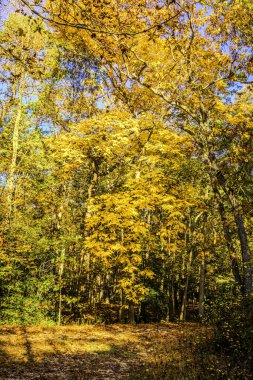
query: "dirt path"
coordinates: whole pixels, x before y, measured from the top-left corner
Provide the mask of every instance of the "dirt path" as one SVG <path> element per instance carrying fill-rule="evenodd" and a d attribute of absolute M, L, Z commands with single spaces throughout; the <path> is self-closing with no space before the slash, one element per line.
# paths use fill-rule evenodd
<path fill-rule="evenodd" d="M 143 325 L 81 326 L 51 327 L 0 327 L 0 379 L 5 380 L 66 380 L 132 380 L 199 379 L 206 377 L 199 374 L 199 370 L 194 353 L 195 348 L 203 338 L 210 334 L 210 329 L 196 324 L 174 324 Z"/>

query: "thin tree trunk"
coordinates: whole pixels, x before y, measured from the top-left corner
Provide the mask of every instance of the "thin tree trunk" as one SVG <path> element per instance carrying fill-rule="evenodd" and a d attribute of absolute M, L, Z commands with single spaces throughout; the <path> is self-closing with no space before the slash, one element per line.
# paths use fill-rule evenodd
<path fill-rule="evenodd" d="M 175 295 L 174 282 L 172 279 L 169 284 L 168 304 L 169 314 L 169 319 L 170 321 L 174 321 L 175 319 Z"/>
<path fill-rule="evenodd" d="M 61 251 L 60 261 L 59 268 L 59 298 L 58 315 L 58 323 L 59 327 L 61 325 L 62 315 L 62 278 L 64 270 L 65 258 L 65 248 L 63 247 Z"/>
<path fill-rule="evenodd" d="M 182 302 L 180 314 L 180 321 L 184 321 L 186 318 L 187 297 L 189 280 L 190 276 L 191 267 L 192 257 L 192 249 L 189 253 L 189 255 L 186 270 L 185 284 L 184 289 Z"/>
<path fill-rule="evenodd" d="M 133 303 L 129 303 L 129 323 L 131 324 L 135 324 L 135 314 L 134 305 Z"/>
<path fill-rule="evenodd" d="M 216 201 L 217 200 L 219 207 L 219 211 L 222 223 L 224 235 L 225 238 L 228 251 L 231 262 L 232 272 L 237 283 L 242 289 L 243 282 L 241 277 L 240 272 L 239 266 L 237 258 L 236 250 L 234 246 L 232 236 L 229 227 L 228 221 L 225 214 L 225 207 L 219 196 L 218 191 L 218 190 L 215 186 L 214 190 L 215 190 Z"/>
<path fill-rule="evenodd" d="M 206 267 L 205 253 L 202 253 L 200 268 L 199 288 L 199 317 L 202 318 L 204 314 L 204 304 L 205 286 L 205 265 Z"/>
<path fill-rule="evenodd" d="M 123 323 L 123 316 L 124 300 L 124 296 L 123 291 L 121 288 L 120 297 L 120 301 L 119 316 L 119 323 Z"/>
<path fill-rule="evenodd" d="M 218 186 L 224 191 L 232 208 L 232 214 L 237 227 L 238 237 L 240 242 L 241 250 L 241 255 L 243 263 L 243 291 L 246 295 L 250 296 L 252 292 L 252 275 L 251 258 L 248 241 L 247 235 L 242 216 L 240 212 L 240 207 L 237 199 L 232 188 L 228 184 L 226 179 L 223 174 L 219 168 L 214 155 L 209 154 L 208 156 L 207 163 L 209 167 L 209 173 L 214 190 L 217 193 Z M 233 273 L 239 281 L 239 272 L 235 260 L 233 252 L 229 251 L 232 253 L 232 265 Z M 231 250 L 231 245 L 230 238 L 228 238 L 228 231 L 225 227 L 224 234 L 230 248 Z"/>
<path fill-rule="evenodd" d="M 235 219 L 237 224 L 239 238 L 240 240 L 242 254 L 243 262 L 243 275 L 244 291 L 247 296 L 250 296 L 252 293 L 252 275 L 251 258 L 248 241 L 246 232 L 242 217 L 239 213 L 235 215 Z"/>
<path fill-rule="evenodd" d="M 230 203 L 232 207 L 233 215 L 237 228 L 241 249 L 241 253 L 243 264 L 243 290 L 246 295 L 251 295 L 252 291 L 252 275 L 251 258 L 248 241 L 247 235 L 242 216 L 240 212 L 240 209 L 237 198 L 234 194 L 232 189 L 226 186 L 226 180 L 224 176 L 219 171 L 217 178 L 224 191 L 228 196 Z"/>
<path fill-rule="evenodd" d="M 20 78 L 16 111 L 16 115 L 13 128 L 12 145 L 12 156 L 10 165 L 9 170 L 7 182 L 7 211 L 6 224 L 9 225 L 12 217 L 13 203 L 14 192 L 15 184 L 15 178 L 17 163 L 18 150 L 19 146 L 19 141 L 20 123 L 22 115 L 22 104 L 24 80 L 23 75 L 21 75 Z"/>
<path fill-rule="evenodd" d="M 92 177 L 88 187 L 87 199 L 86 204 L 86 213 L 85 218 L 88 219 L 92 214 L 92 207 L 94 192 L 94 190 L 98 180 L 98 172 L 97 174 L 98 169 L 96 163 L 92 159 L 91 165 Z M 86 252 L 86 276 L 88 291 L 88 302 L 93 304 L 94 298 L 92 284 L 94 279 L 92 278 L 91 274 L 91 266 L 92 260 L 91 253 L 88 249 Z M 85 237 L 89 237 L 90 231 L 85 228 Z"/>

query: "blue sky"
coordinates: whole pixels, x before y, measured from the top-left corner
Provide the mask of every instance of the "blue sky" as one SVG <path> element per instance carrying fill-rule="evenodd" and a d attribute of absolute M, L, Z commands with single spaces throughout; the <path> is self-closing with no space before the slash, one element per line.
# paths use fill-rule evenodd
<path fill-rule="evenodd" d="M 8 14 L 13 10 L 13 7 L 9 0 L 2 0 L 0 6 L 0 28 L 4 27 L 3 26 L 3 22 L 8 18 Z"/>

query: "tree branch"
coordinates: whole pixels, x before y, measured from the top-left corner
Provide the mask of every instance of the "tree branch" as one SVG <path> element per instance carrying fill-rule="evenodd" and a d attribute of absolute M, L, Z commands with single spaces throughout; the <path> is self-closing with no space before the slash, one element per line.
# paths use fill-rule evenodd
<path fill-rule="evenodd" d="M 53 19 L 42 14 L 38 11 L 31 5 L 30 5 L 28 1 L 24 0 L 20 0 L 25 6 L 29 8 L 31 12 L 39 17 L 45 21 L 46 21 L 59 26 L 71 27 L 77 29 L 81 29 L 89 31 L 87 32 L 95 33 L 111 35 L 126 36 L 133 36 L 141 34 L 146 33 L 154 29 L 166 24 L 178 16 L 183 12 L 181 11 L 177 12 L 177 13 L 165 20 L 160 23 L 153 25 L 148 28 L 144 29 L 140 31 L 132 32 L 124 31 L 126 32 L 113 31 L 109 31 L 100 29 L 92 28 L 85 24 L 76 23 L 72 23 L 67 21 L 60 22 Z"/>

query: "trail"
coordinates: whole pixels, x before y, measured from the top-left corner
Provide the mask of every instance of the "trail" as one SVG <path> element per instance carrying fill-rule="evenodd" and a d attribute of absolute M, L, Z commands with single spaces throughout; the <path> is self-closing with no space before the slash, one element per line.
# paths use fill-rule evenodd
<path fill-rule="evenodd" d="M 152 380 L 213 378 L 211 366 L 208 377 L 206 377 L 196 352 L 199 345 L 212 333 L 211 329 L 198 324 L 188 323 L 166 323 L 164 324 L 92 326 L 88 325 L 82 326 L 47 327 L 12 327 L 4 326 L 0 328 L 0 379 L 7 380 L 75 380 Z"/>

